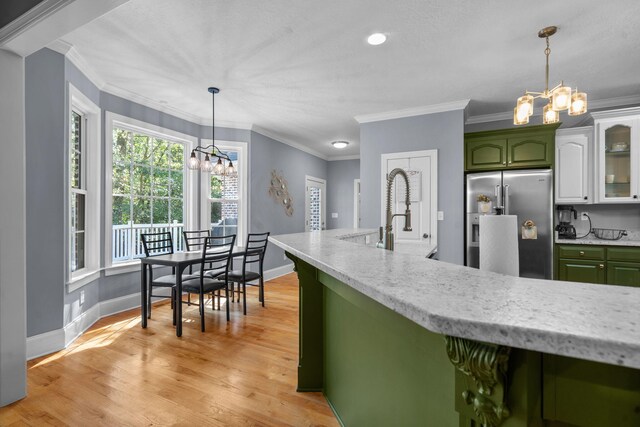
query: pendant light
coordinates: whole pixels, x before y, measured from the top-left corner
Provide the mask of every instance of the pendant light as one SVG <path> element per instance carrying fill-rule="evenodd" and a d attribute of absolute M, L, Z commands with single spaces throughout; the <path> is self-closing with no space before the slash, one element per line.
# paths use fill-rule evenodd
<path fill-rule="evenodd" d="M 187 161 L 187 168 L 191 170 L 200 170 L 205 173 L 213 173 L 216 175 L 233 175 L 237 174 L 237 170 L 233 165 L 231 158 L 225 153 L 219 150 L 215 145 L 215 95 L 221 91 L 215 87 L 209 87 L 208 90 L 212 95 L 212 144 L 205 147 L 199 145 L 192 151 L 190 157 Z M 195 152 L 206 154 L 204 160 L 200 161 Z M 212 158 L 218 159 L 214 166 L 211 160 Z M 224 166 L 227 161 L 228 165 Z"/>
<path fill-rule="evenodd" d="M 574 91 L 562 82 L 549 91 L 549 63 L 550 49 L 549 38 L 557 32 L 557 27 L 553 26 L 549 26 L 544 28 L 538 32 L 538 37 L 546 39 L 546 48 L 544 52 L 546 57 L 545 76 L 545 88 L 543 92 L 536 92 L 526 91 L 524 95 L 518 98 L 514 110 L 514 125 L 520 125 L 529 123 L 529 118 L 533 113 L 534 101 L 537 97 L 548 101 L 543 110 L 543 124 L 549 124 L 559 122 L 559 112 L 567 110 L 569 115 L 573 116 L 583 114 L 587 112 L 587 94 L 583 92 Z"/>

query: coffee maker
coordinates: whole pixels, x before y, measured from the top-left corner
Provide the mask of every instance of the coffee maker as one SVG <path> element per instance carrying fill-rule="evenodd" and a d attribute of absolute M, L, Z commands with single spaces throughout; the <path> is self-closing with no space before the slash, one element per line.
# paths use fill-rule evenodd
<path fill-rule="evenodd" d="M 577 212 L 572 205 L 558 205 L 556 208 L 558 216 L 558 223 L 555 229 L 558 233 L 558 238 L 563 239 L 576 239 L 576 232 L 575 227 L 571 224 L 572 218 L 577 220 Z"/>

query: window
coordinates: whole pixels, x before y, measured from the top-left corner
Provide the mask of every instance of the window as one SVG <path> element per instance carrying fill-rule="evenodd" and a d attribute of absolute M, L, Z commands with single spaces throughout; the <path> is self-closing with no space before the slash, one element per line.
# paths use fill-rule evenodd
<path fill-rule="evenodd" d="M 182 232 L 195 222 L 187 216 L 190 212 L 189 205 L 192 179 L 186 174 L 185 155 L 195 143 L 196 139 L 182 134 L 111 113 L 106 113 L 106 139 L 112 143 L 108 151 L 107 168 L 110 172 L 105 186 L 108 193 L 105 217 L 107 235 L 105 253 L 105 267 L 117 266 L 110 274 L 126 271 L 126 266 L 144 255 L 141 234 L 155 232 L 171 232 L 175 251 L 183 251 L 184 247 Z"/>
<path fill-rule="evenodd" d="M 86 118 L 79 112 L 72 110 L 71 114 L 70 135 L 70 142 L 69 146 L 70 150 L 69 158 L 70 168 L 70 208 L 71 214 L 70 251 L 71 273 L 85 268 L 85 226 L 86 222 L 85 217 L 85 203 L 87 194 L 85 180 L 86 169 L 83 157 L 85 138 L 85 128 Z"/>
<path fill-rule="evenodd" d="M 203 208 L 202 216 L 204 224 L 202 229 L 210 229 L 212 237 L 233 234 L 237 235 L 236 241 L 238 246 L 243 246 L 246 239 L 247 229 L 247 180 L 247 152 L 246 143 L 225 141 L 219 142 L 215 145 L 230 157 L 238 171 L 237 175 L 231 176 L 208 174 L 203 174 L 203 182 L 202 189 L 205 194 L 204 198 L 207 202 Z M 205 146 L 211 142 L 202 141 Z"/>
<path fill-rule="evenodd" d="M 185 148 L 183 143 L 157 137 L 137 131 L 114 127 L 113 134 L 112 225 L 113 261 L 125 261 L 144 256 L 140 235 L 144 233 L 171 231 L 175 251 L 183 250 L 184 210 L 185 206 L 183 197 L 184 157 Z"/>
<path fill-rule="evenodd" d="M 68 218 L 67 227 L 68 233 L 67 266 L 67 285 L 70 292 L 98 278 L 100 266 L 100 248 L 99 244 L 100 222 L 100 184 L 101 171 L 100 126 L 101 110 L 94 103 L 72 85 L 68 84 L 69 105 L 68 114 Z"/>

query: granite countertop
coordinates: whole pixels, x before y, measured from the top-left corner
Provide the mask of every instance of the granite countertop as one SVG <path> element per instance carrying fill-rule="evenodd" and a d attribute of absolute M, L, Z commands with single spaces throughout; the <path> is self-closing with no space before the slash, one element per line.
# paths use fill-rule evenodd
<path fill-rule="evenodd" d="M 290 234 L 270 237 L 271 241 L 278 246 L 427 329 L 442 334 L 640 369 L 640 289 L 637 288 L 512 277 L 471 268 L 427 259 L 422 255 L 392 252 L 365 245 L 358 245 L 358 250 L 353 250 L 356 243 L 340 240 L 344 236 L 359 231 L 343 229 L 319 232 Z"/>
<path fill-rule="evenodd" d="M 619 246 L 640 247 L 640 231 L 630 230 L 627 236 L 623 236 L 620 240 L 610 240 L 598 239 L 592 234 L 585 238 L 579 239 L 561 239 L 557 237 L 555 238 L 555 242 L 559 244 L 567 244 L 590 245 Z"/>

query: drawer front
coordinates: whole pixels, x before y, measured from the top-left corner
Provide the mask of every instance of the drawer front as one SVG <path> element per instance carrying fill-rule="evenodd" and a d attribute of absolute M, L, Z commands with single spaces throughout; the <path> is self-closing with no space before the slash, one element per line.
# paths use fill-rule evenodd
<path fill-rule="evenodd" d="M 640 262 L 640 248 L 618 247 L 608 247 L 607 250 L 607 260 L 615 261 Z"/>
<path fill-rule="evenodd" d="M 558 254 L 560 258 L 584 259 L 595 260 L 605 260 L 605 247 L 599 247 L 579 245 L 558 245 Z"/>
<path fill-rule="evenodd" d="M 600 284 L 606 284 L 606 264 L 600 261 L 560 259 L 558 265 L 558 280 L 577 282 Z"/>

